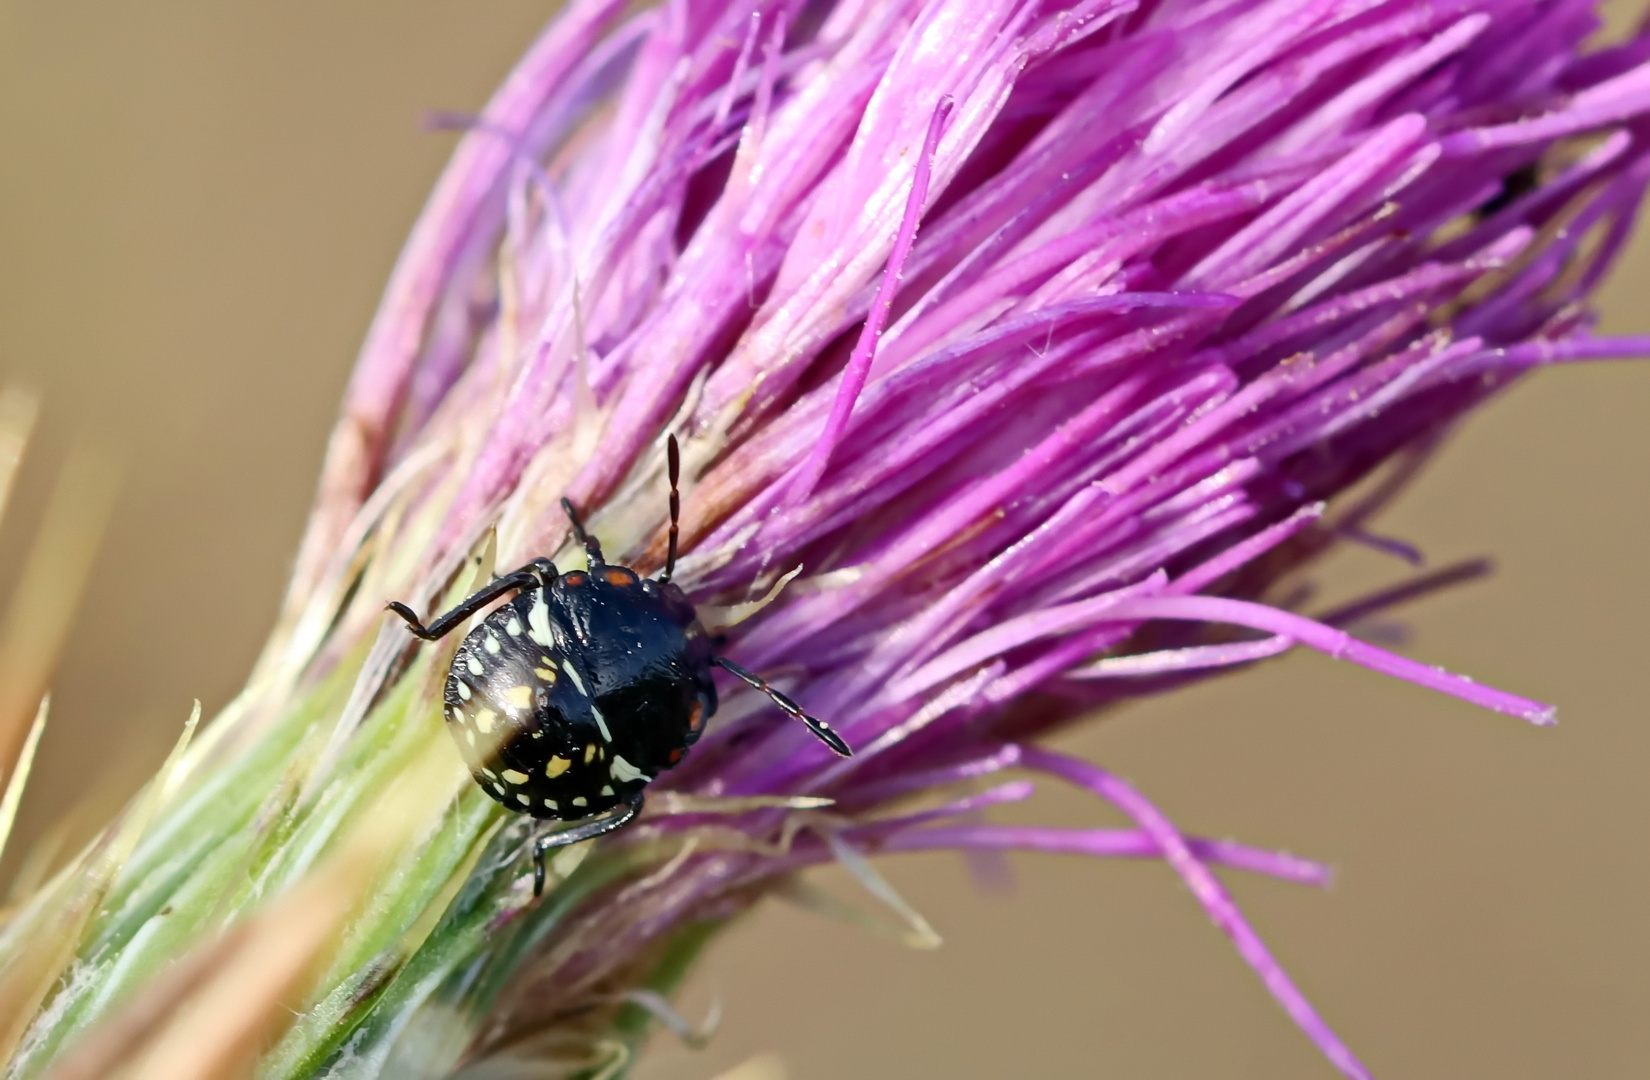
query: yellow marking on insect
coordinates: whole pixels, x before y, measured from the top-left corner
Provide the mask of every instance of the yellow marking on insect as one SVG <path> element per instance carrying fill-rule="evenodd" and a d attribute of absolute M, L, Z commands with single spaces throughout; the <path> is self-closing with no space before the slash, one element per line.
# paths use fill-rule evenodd
<path fill-rule="evenodd" d="M 520 635 L 522 630 L 521 624 L 518 618 L 512 616 L 506 624 L 506 631 L 510 636 L 515 637 Z"/>
<path fill-rule="evenodd" d="M 493 730 L 497 716 L 491 709 L 481 708 L 476 713 L 473 719 L 474 726 L 482 734 L 490 734 Z"/>
<path fill-rule="evenodd" d="M 472 676 L 480 676 L 484 674 L 485 668 L 481 662 L 473 655 L 467 658 L 466 668 Z"/>
<path fill-rule="evenodd" d="M 555 756 L 548 761 L 545 769 L 546 775 L 551 778 L 558 777 L 567 771 L 572 765 L 571 759 Z"/>
<path fill-rule="evenodd" d="M 464 727 L 464 734 L 468 745 L 473 748 L 476 746 L 476 734 L 470 727 Z"/>
<path fill-rule="evenodd" d="M 591 711 L 592 715 L 595 720 L 604 741 L 608 742 L 612 742 L 612 736 L 604 717 L 592 700 Z"/>
<path fill-rule="evenodd" d="M 517 793 L 516 797 L 519 803 L 524 806 L 530 805 L 530 800 L 529 796 L 523 793 Z"/>
<path fill-rule="evenodd" d="M 572 805 L 576 807 L 584 807 L 588 805 L 588 801 L 584 796 L 579 796 L 572 799 Z"/>
<path fill-rule="evenodd" d="M 490 781 L 496 781 L 498 778 L 496 773 L 487 768 L 483 767 L 480 771 L 481 775 Z"/>
<path fill-rule="evenodd" d="M 556 800 L 548 798 L 543 800 L 543 802 L 545 807 L 552 810 L 559 810 L 559 806 Z"/>
<path fill-rule="evenodd" d="M 596 747 L 594 743 L 590 743 L 585 747 L 584 756 L 584 764 L 590 764 L 596 753 Z"/>
<path fill-rule="evenodd" d="M 486 650 L 489 654 L 498 655 L 501 651 L 502 645 L 499 639 L 492 634 L 488 634 L 485 638 L 484 645 Z"/>
<path fill-rule="evenodd" d="M 507 769 L 502 771 L 501 775 L 504 781 L 512 785 L 520 786 L 527 783 L 529 779 L 528 774 L 512 769 Z"/>
<path fill-rule="evenodd" d="M 603 796 L 610 796 L 614 795 L 614 791 L 611 785 L 604 785 L 599 793 Z"/>
<path fill-rule="evenodd" d="M 509 688 L 503 692 L 501 696 L 505 703 L 517 709 L 527 709 L 531 707 L 533 699 L 533 692 L 531 687 L 524 685 L 517 685 Z"/>
<path fill-rule="evenodd" d="M 552 670 L 542 667 L 536 667 L 534 670 L 534 675 L 547 685 L 554 686 L 557 681 L 556 673 Z"/>
<path fill-rule="evenodd" d="M 461 700 L 469 701 L 472 696 L 472 692 L 469 686 L 461 681 L 456 681 L 456 685 L 457 693 Z"/>

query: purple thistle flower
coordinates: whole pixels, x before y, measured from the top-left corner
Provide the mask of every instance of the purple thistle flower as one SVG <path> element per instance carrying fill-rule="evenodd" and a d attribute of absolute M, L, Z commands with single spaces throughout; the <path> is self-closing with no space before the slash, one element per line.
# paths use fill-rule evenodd
<path fill-rule="evenodd" d="M 333 1077 L 435 1069 L 557 1030 L 571 1012 L 643 986 L 691 921 L 727 917 L 796 868 L 836 859 L 899 908 L 863 855 L 929 849 L 1016 849 L 1165 859 L 1292 1019 L 1344 1075 L 1368 1075 L 1245 923 L 1211 866 L 1322 884 L 1327 872 L 1309 861 L 1183 834 L 1149 798 L 1097 766 L 1038 747 L 1037 737 L 1105 706 L 1304 646 L 1541 725 L 1551 707 L 1359 642 L 1342 625 L 1452 578 L 1435 574 L 1316 620 L 1293 609 L 1273 586 L 1341 538 L 1415 556 L 1366 527 L 1459 418 L 1535 366 L 1650 352 L 1650 341 L 1593 337 L 1585 301 L 1632 228 L 1650 168 L 1638 136 L 1650 121 L 1650 35 L 1583 53 L 1597 20 L 1589 2 L 1118 2 L 673 3 L 636 11 L 614 0 L 572 0 L 477 118 L 439 120 L 468 129 L 402 255 L 351 382 L 281 627 L 254 686 L 300 686 L 344 670 L 354 685 L 302 780 L 314 792 L 411 675 L 404 629 L 380 615 L 387 596 L 434 607 L 496 527 L 497 565 L 511 567 L 569 544 L 562 495 L 583 507 L 612 559 L 654 570 L 664 561 L 664 436 L 684 447 L 681 583 L 742 665 L 762 671 L 855 746 L 842 761 L 739 689 L 686 761 L 654 783 L 652 809 L 537 905 L 520 888 L 522 827 L 498 833 L 437 931 L 385 981 L 333 984 L 380 994 L 317 1059 Z M 1031 793 L 1023 779 L 896 810 L 894 803 L 1016 769 L 1083 787 L 1133 820 L 1134 829 L 1074 831 L 984 823 L 978 811 Z M 281 710 L 242 707 L 241 743 L 275 726 Z M 455 1024 L 432 1045 L 415 1018 Z"/>
<path fill-rule="evenodd" d="M 679 433 L 687 460 L 680 581 L 725 622 L 735 659 L 769 673 L 855 743 L 855 758 L 838 762 L 744 696 L 659 789 L 722 796 L 828 795 L 847 816 L 827 842 L 801 833 L 784 852 L 689 850 L 640 895 L 590 909 L 505 998 L 479 1050 L 543 1023 L 690 916 L 720 910 L 754 884 L 845 849 L 1020 848 L 1166 858 L 1294 1020 L 1347 1076 L 1366 1073 L 1289 981 L 1207 869 L 1218 862 L 1299 880 L 1322 880 L 1310 863 L 1185 837 L 1145 797 L 1099 769 L 1026 742 L 1103 705 L 1302 645 L 1540 724 L 1551 708 L 1358 642 L 1334 624 L 1264 603 L 1272 582 L 1364 523 L 1459 417 L 1535 365 L 1640 353 L 1648 343 L 1591 337 L 1585 300 L 1632 226 L 1650 165 L 1633 138 L 1650 104 L 1650 37 L 1585 55 L 1591 4 L 1109 3 L 673 4 L 627 16 L 619 3 L 575 2 L 552 24 L 463 140 L 404 254 L 352 382 L 294 596 L 308 596 L 375 491 L 420 488 L 433 531 L 420 578 L 429 597 L 495 520 L 505 565 L 564 544 L 559 495 L 592 509 L 594 532 L 646 568 L 662 560 L 662 434 Z M 912 816 L 877 816 L 890 800 L 1013 766 L 1084 786 L 1134 819 L 1139 831 L 1078 833 L 952 822 L 1021 785 Z M 611 842 L 631 845 L 697 830 L 702 816 L 651 819 Z M 356 697 L 377 694 L 402 641 L 381 636 Z M 1325 506 L 1383 468 L 1394 481 L 1333 512 Z M 781 811 L 740 818 L 752 838 L 778 834 Z"/>

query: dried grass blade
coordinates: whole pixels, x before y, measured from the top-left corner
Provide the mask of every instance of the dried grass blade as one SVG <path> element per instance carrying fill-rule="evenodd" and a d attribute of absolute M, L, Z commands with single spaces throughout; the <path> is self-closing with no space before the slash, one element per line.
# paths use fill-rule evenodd
<path fill-rule="evenodd" d="M 0 797 L 0 858 L 3 858 L 25 787 L 31 771 L 34 758 L 49 713 L 50 693 L 43 695 L 17 761 L 7 782 L 4 795 Z"/>
<path fill-rule="evenodd" d="M 16 761 L 25 739 L 28 723 L 45 693 L 50 675 L 69 629 L 114 503 L 121 467 L 104 451 L 84 445 L 72 449 L 59 474 L 0 631 L 0 764 Z M 4 450 L 0 448 L 0 472 L 4 472 Z M 0 445 L 8 440 L 0 433 Z"/>
<path fill-rule="evenodd" d="M 9 386 L 0 391 L 0 514 L 9 503 L 10 495 L 39 410 L 40 400 L 36 394 L 17 386 Z"/>

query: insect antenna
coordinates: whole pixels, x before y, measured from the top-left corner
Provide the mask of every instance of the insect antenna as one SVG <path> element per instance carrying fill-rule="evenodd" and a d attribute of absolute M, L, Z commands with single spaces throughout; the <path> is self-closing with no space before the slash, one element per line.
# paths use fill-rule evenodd
<path fill-rule="evenodd" d="M 766 696 L 786 714 L 804 724 L 813 735 L 842 757 L 852 757 L 852 750 L 846 741 L 824 721 L 805 713 L 799 705 L 764 679 L 730 660 L 722 657 L 715 657 L 710 661 L 714 665 L 720 667 Z"/>
<path fill-rule="evenodd" d="M 671 579 L 678 551 L 680 498 L 678 490 L 680 466 L 679 449 L 676 435 L 670 434 L 667 441 L 667 467 L 670 490 L 669 499 L 669 527 L 665 567 L 656 579 L 663 584 Z"/>
<path fill-rule="evenodd" d="M 587 533 L 574 506 L 567 497 L 562 497 L 561 504 L 571 524 L 575 538 L 583 547 L 586 552 L 589 566 L 593 568 L 603 565 L 605 561 L 599 542 L 595 537 Z"/>

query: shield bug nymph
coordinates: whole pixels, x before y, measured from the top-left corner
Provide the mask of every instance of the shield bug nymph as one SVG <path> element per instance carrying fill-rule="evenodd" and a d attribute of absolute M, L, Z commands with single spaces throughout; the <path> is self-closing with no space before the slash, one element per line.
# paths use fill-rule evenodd
<path fill-rule="evenodd" d="M 423 640 L 438 640 L 499 598 L 515 593 L 467 635 L 454 656 L 445 685 L 445 719 L 473 776 L 492 798 L 510 810 L 541 819 L 581 823 L 543 836 L 534 842 L 535 896 L 543 892 L 545 852 L 605 834 L 628 823 L 639 813 L 647 783 L 682 760 L 718 706 L 711 668 L 720 667 L 765 695 L 837 753 L 848 757 L 852 751 L 840 735 L 755 674 L 714 653 L 713 643 L 684 592 L 671 581 L 677 555 L 680 452 L 673 434 L 667 442 L 670 522 L 665 566 L 652 580 L 623 565 L 606 563 L 597 539 L 587 534 L 571 502 L 561 500 L 576 539 L 587 553 L 588 568 L 563 574 L 544 557 L 493 581 L 426 626 L 401 602 L 387 605 Z"/>

